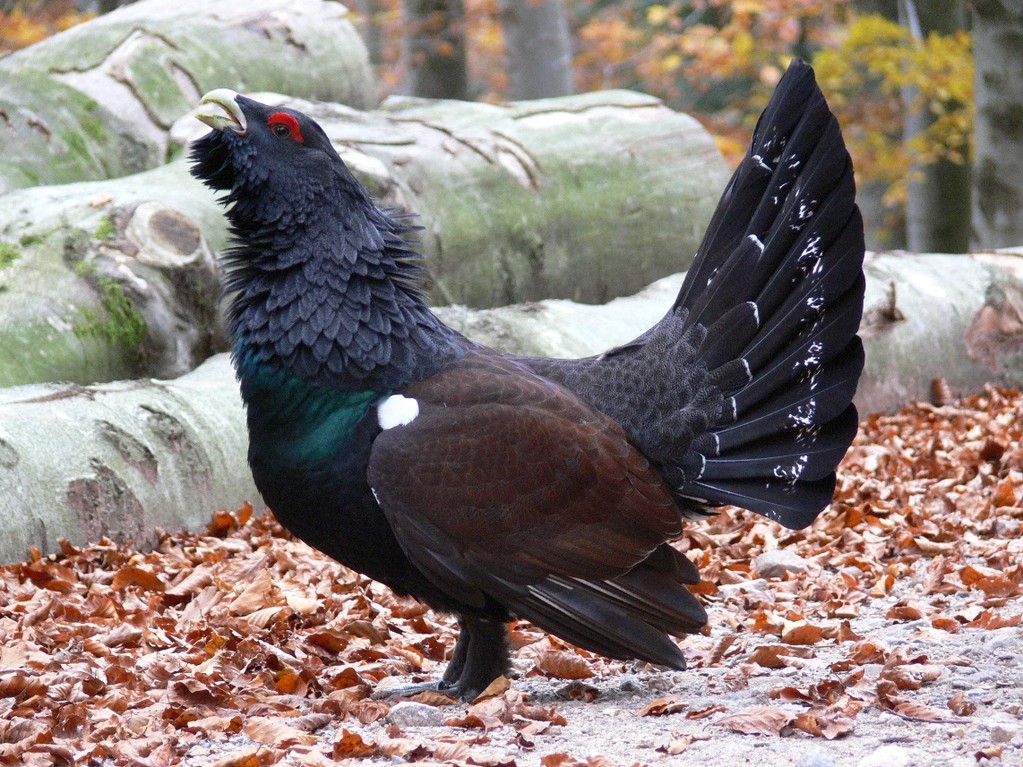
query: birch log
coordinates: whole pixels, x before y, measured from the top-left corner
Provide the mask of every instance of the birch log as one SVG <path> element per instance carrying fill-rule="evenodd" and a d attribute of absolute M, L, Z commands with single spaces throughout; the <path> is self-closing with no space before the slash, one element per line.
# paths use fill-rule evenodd
<path fill-rule="evenodd" d="M 174 382 L 139 380 L 88 387 L 49 384 L 0 389 L 0 562 L 12 562 L 24 557 L 30 545 L 48 553 L 57 550 L 60 537 L 79 544 L 107 536 L 145 546 L 155 542 L 157 529 L 196 529 L 207 523 L 217 508 L 236 509 L 245 499 L 259 500 L 246 464 L 247 435 L 238 391 L 226 356 L 220 356 Z"/>
<path fill-rule="evenodd" d="M 0 132 L 5 150 L 0 157 L 0 192 L 19 187 L 118 177 L 160 165 L 167 159 L 167 132 L 174 120 L 197 103 L 203 93 L 219 86 L 243 90 L 274 90 L 367 108 L 375 102 L 375 81 L 366 51 L 343 5 L 325 0 L 265 0 L 218 2 L 199 0 L 141 0 L 0 58 Z"/>

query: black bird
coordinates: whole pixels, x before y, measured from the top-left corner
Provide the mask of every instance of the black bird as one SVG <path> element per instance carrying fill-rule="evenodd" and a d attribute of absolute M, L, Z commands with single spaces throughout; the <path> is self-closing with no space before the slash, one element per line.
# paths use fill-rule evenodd
<path fill-rule="evenodd" d="M 731 179 L 674 304 L 659 323 L 633 341 L 598 356 L 575 360 L 516 357 L 475 344 L 443 324 L 427 307 L 424 263 L 409 241 L 410 220 L 377 207 L 312 119 L 294 110 L 264 105 L 227 90 L 212 91 L 202 99 L 224 111 L 199 117 L 214 129 L 192 145 L 192 174 L 223 195 L 234 244 L 225 254 L 229 330 L 250 432 L 249 463 L 263 497 L 286 529 L 349 567 L 460 619 L 461 632 L 448 668 L 434 687 L 470 700 L 510 666 L 504 623 L 517 616 L 592 652 L 684 669 L 684 655 L 671 637 L 700 631 L 707 613 L 686 587 L 700 580 L 695 566 L 669 543 L 681 535 L 684 519 L 733 503 L 794 529 L 809 525 L 832 499 L 837 465 L 858 428 L 852 398 L 865 360 L 857 332 L 864 294 L 862 221 L 854 200 L 853 170 L 839 130 L 807 64 L 791 64 L 757 124 L 749 151 Z"/>

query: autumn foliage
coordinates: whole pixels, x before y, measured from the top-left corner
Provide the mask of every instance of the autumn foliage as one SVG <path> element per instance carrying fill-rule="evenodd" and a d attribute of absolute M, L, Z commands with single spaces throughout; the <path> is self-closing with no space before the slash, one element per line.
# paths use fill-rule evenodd
<path fill-rule="evenodd" d="M 58 0 L 57 2 L 35 3 L 26 8 L 14 7 L 9 10 L 0 10 L 0 53 L 26 47 L 42 39 L 93 17 L 93 12 L 79 12 L 71 0 Z"/>

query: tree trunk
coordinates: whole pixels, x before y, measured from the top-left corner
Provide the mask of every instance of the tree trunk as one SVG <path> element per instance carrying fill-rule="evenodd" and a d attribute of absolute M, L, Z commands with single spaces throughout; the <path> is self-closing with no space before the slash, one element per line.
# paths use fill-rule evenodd
<path fill-rule="evenodd" d="M 405 64 L 407 68 L 408 91 L 411 95 L 426 98 L 467 100 L 469 96 L 468 73 L 465 39 L 465 13 L 463 0 L 403 0 L 405 19 Z"/>
<path fill-rule="evenodd" d="M 974 247 L 980 249 L 1018 246 L 1023 244 L 1023 4 L 1018 0 L 974 0 L 973 23 L 975 74 L 975 155 L 973 173 L 973 217 Z"/>
<path fill-rule="evenodd" d="M 505 53 L 505 62 L 508 75 L 508 98 L 514 100 L 533 99 L 568 95 L 573 93 L 571 43 L 562 0 L 531 0 L 527 3 L 516 0 L 500 0 L 499 6 Z"/>
<path fill-rule="evenodd" d="M 857 202 L 863 214 L 865 227 L 865 240 L 867 249 L 876 251 L 907 249 L 905 210 L 901 207 L 895 208 L 885 203 L 884 197 L 889 187 L 884 182 L 857 179 Z M 853 0 L 853 4 L 858 14 L 878 14 L 891 21 L 898 21 L 900 0 Z"/>
<path fill-rule="evenodd" d="M 923 253 L 930 252 L 964 253 L 969 249 L 970 231 L 970 168 L 965 159 L 961 164 L 944 159 L 925 165 L 916 164 L 911 168 L 906 209 L 907 244 L 910 251 Z M 899 4 L 899 19 L 919 44 L 931 32 L 948 35 L 966 27 L 966 10 L 961 4 L 951 4 L 946 0 L 901 0 Z M 934 116 L 926 104 L 919 104 L 919 90 L 907 86 L 902 94 L 905 107 L 904 139 L 908 141 L 934 123 Z M 968 147 L 960 147 L 963 157 L 968 157 Z"/>
<path fill-rule="evenodd" d="M 381 14 L 385 12 L 384 3 L 380 0 L 358 0 L 355 4 L 357 12 L 356 26 L 366 47 L 371 64 L 375 67 L 379 67 L 383 62 L 383 34 L 379 19 Z"/>
<path fill-rule="evenodd" d="M 22 187 L 118 177 L 160 165 L 167 160 L 168 128 L 209 90 L 225 86 L 242 91 L 273 90 L 311 98 L 330 99 L 366 109 L 376 101 L 375 83 L 365 50 L 343 6 L 324 0 L 258 0 L 246 3 L 211 3 L 204 0 L 143 0 L 77 26 L 0 59 L 0 134 L 4 138 L 0 161 L 0 193 Z"/>

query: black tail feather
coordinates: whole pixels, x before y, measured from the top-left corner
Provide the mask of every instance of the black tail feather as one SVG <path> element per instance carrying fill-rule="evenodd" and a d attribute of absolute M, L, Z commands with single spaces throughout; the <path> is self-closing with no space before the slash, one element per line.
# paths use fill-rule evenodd
<path fill-rule="evenodd" d="M 811 524 L 832 499 L 836 482 L 835 474 L 814 482 L 802 482 L 798 484 L 756 478 L 752 479 L 716 482 L 697 481 L 687 484 L 686 489 L 696 498 L 702 498 L 717 504 L 729 504 L 750 510 L 792 529 L 802 529 Z"/>
<path fill-rule="evenodd" d="M 673 309 L 686 328 L 712 324 L 696 356 L 711 372 L 731 364 L 731 390 L 719 385 L 710 372 L 703 383 L 724 395 L 724 404 L 666 474 L 676 479 L 678 495 L 710 505 L 737 504 L 794 528 L 809 524 L 831 499 L 835 469 L 856 432 L 856 409 L 850 404 L 864 363 L 862 344 L 856 336 L 864 295 L 862 219 L 856 206 L 852 166 L 838 126 L 815 83 L 811 68 L 797 61 L 785 75 L 757 125 L 749 153 L 732 177 Z M 748 374 L 745 381 L 733 369 L 740 361 Z"/>
<path fill-rule="evenodd" d="M 790 429 L 742 446 L 734 451 L 705 459 L 698 480 L 744 479 L 751 477 L 764 477 L 793 483 L 802 480 L 815 481 L 831 473 L 844 454 L 856 432 L 857 424 L 855 410 L 846 409 L 839 416 L 824 424 L 819 424 L 803 429 Z"/>
<path fill-rule="evenodd" d="M 749 150 L 727 186 L 712 218 L 699 251 L 676 300 L 676 307 L 691 304 L 693 297 L 701 292 L 720 265 L 719 256 L 708 257 L 708 254 L 731 253 L 748 233 L 758 233 L 750 227 L 754 212 L 759 209 L 774 175 L 774 169 L 765 161 L 779 157 L 798 123 L 809 112 L 827 111 L 811 68 L 802 62 L 795 61 L 783 77 L 758 121 Z"/>
<path fill-rule="evenodd" d="M 852 289 L 846 292 L 837 303 L 826 310 L 819 320 L 780 349 L 778 355 L 767 359 L 761 369 L 755 371 L 753 380 L 733 396 L 736 413 L 747 413 L 749 409 L 786 384 L 798 384 L 804 377 L 813 376 L 818 368 L 847 353 L 861 319 L 864 281 L 861 275 Z"/>
<path fill-rule="evenodd" d="M 810 376 L 795 387 L 786 389 L 749 410 L 741 419 L 715 431 L 706 433 L 694 440 L 692 448 L 708 456 L 714 456 L 729 452 L 740 446 L 782 431 L 830 421 L 844 411 L 855 392 L 858 374 L 865 362 L 861 344 L 857 344 L 834 365 L 825 366 L 817 377 Z"/>

